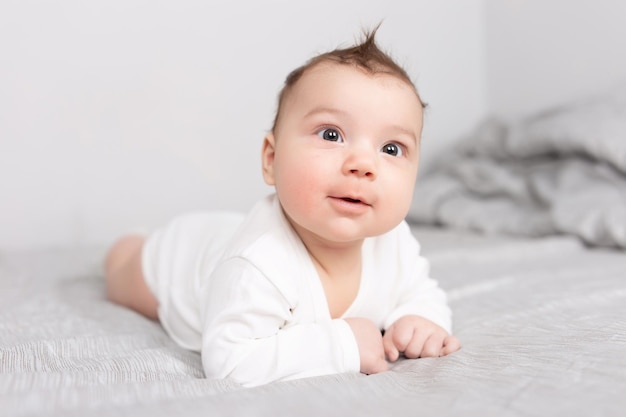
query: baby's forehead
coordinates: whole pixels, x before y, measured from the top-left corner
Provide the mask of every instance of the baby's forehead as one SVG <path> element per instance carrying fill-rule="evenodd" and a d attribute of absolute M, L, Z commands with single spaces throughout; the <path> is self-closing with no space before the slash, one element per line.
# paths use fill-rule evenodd
<path fill-rule="evenodd" d="M 412 82 L 394 73 L 390 70 L 380 69 L 376 71 L 350 63 L 343 63 L 331 61 L 322 61 L 303 69 L 297 77 L 291 79 L 288 86 L 281 92 L 277 112 L 272 130 L 276 129 L 285 121 L 285 117 L 293 111 L 300 112 L 308 112 L 310 107 L 321 108 L 345 107 L 348 112 L 353 106 L 350 100 L 368 100 L 368 92 L 371 84 L 373 96 L 388 89 L 379 86 L 389 87 L 389 99 L 400 92 L 401 96 L 408 98 L 409 102 L 405 101 L 407 111 L 415 114 L 421 121 L 423 104 Z M 374 101 L 378 102 L 380 98 L 379 94 Z"/>
<path fill-rule="evenodd" d="M 322 61 L 304 70 L 301 75 L 291 86 L 285 95 L 285 106 L 290 101 L 289 96 L 297 95 L 299 96 L 303 89 L 313 89 L 325 87 L 327 83 L 338 78 L 346 79 L 357 78 L 373 84 L 379 84 L 381 83 L 395 86 L 412 91 L 421 104 L 421 100 L 413 84 L 390 70 L 382 68 L 377 69 L 376 71 L 353 64 L 347 64 L 330 61 Z"/>

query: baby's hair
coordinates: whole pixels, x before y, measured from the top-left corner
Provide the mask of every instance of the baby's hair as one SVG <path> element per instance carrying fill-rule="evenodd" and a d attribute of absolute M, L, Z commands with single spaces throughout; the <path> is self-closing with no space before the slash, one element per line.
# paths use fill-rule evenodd
<path fill-rule="evenodd" d="M 380 24 L 379 24 L 372 30 L 363 30 L 363 40 L 354 46 L 342 49 L 338 48 L 329 52 L 320 54 L 310 59 L 303 65 L 292 71 L 286 78 L 284 85 L 279 94 L 278 99 L 278 105 L 272 128 L 272 132 L 276 129 L 284 101 L 288 94 L 305 72 L 322 63 L 328 62 L 351 66 L 360 69 L 370 75 L 385 74 L 393 76 L 407 83 L 414 91 L 423 107 L 427 107 L 421 99 L 416 87 L 404 69 L 399 65 L 386 53 L 379 48 L 375 40 L 375 36 Z"/>

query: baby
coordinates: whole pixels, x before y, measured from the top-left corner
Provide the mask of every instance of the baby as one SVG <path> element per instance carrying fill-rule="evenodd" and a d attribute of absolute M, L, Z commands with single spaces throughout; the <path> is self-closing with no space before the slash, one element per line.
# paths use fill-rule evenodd
<path fill-rule="evenodd" d="M 272 129 L 263 140 L 261 156 L 264 182 L 275 187 L 275 193 L 258 202 L 246 217 L 231 213 L 193 213 L 182 216 L 147 237 L 126 236 L 112 246 L 105 261 L 107 293 L 111 300 L 160 321 L 170 336 L 183 347 L 201 352 L 203 367 L 207 378 L 231 378 L 244 386 L 342 372 L 381 373 L 402 354 L 407 358 L 434 357 L 450 354 L 461 348 L 458 339 L 450 334 L 452 316 L 444 293 L 429 276 L 429 266 L 404 219 L 408 211 L 417 175 L 424 106 L 407 73 L 377 47 L 373 30 L 360 45 L 318 55 L 288 76 L 279 97 L 278 108 Z"/>

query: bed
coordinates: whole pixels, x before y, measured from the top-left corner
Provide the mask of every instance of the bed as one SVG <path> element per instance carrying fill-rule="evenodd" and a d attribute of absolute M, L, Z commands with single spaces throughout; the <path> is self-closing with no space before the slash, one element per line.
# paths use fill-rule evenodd
<path fill-rule="evenodd" d="M 431 264 L 431 273 L 447 291 L 454 314 L 454 330 L 464 345 L 457 353 L 438 359 L 399 360 L 389 371 L 377 375 L 345 374 L 303 379 L 244 389 L 229 381 L 204 380 L 199 354 L 182 349 L 169 339 L 159 324 L 105 300 L 101 267 L 104 247 L 66 247 L 0 252 L 0 409 L 5 416 L 189 415 L 404 416 L 623 416 L 626 410 L 626 96 L 613 93 L 542 113 L 513 125 L 491 120 L 482 125 L 420 180 L 409 220 Z"/>

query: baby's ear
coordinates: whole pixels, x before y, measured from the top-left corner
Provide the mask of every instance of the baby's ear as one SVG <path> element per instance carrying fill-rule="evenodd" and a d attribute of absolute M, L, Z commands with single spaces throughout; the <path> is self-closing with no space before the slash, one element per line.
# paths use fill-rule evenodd
<path fill-rule="evenodd" d="M 275 148 L 275 138 L 272 131 L 265 136 L 262 147 L 262 165 L 263 177 L 267 185 L 275 185 L 274 172 Z"/>

